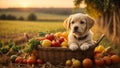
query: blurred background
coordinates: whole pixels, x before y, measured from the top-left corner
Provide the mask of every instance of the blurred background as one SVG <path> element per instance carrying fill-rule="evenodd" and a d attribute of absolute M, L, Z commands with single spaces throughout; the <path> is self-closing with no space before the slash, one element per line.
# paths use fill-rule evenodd
<path fill-rule="evenodd" d="M 0 40 L 4 40 L 7 44 L 7 41 L 11 39 L 13 40 L 17 43 L 18 41 L 18 43 L 24 39 L 23 36 L 24 33 L 28 33 L 30 37 L 36 36 L 39 32 L 53 32 L 53 33 L 57 32 L 61 32 L 66 31 L 63 26 L 63 21 L 70 15 L 77 12 L 81 12 L 83 11 L 79 9 L 75 11 L 74 10 L 74 5 L 73 0 L 33 0 L 35 1 L 31 0 L 0 0 Z M 83 6 L 84 8 L 84 5 Z"/>
<path fill-rule="evenodd" d="M 84 9 L 87 5 L 83 2 L 82 1 L 80 5 L 79 1 L 81 1 L 82 0 L 0 0 L 0 40 L 3 40 L 7 45 L 8 40 L 14 40 L 16 44 L 21 45 L 24 41 L 24 33 L 27 33 L 29 36 L 31 38 L 38 35 L 40 33 L 38 32 L 54 33 L 58 32 L 62 32 L 66 31 L 64 27 L 63 26 L 63 22 L 68 16 L 72 14 L 82 12 L 80 13 L 85 13 L 86 11 L 86 9 Z M 92 30 L 94 33 L 94 40 L 96 40 L 100 37 L 102 33 L 100 28 L 95 23 L 94 28 L 93 26 Z M 106 47 L 112 45 L 114 45 L 106 38 L 104 38 L 102 42 L 100 44 Z M 95 14 L 90 15 L 95 18 L 100 14 L 95 12 L 97 11 L 92 10 L 88 12 L 97 13 Z M 79 8 L 75 8 L 78 7 L 78 3 L 79 4 Z"/>

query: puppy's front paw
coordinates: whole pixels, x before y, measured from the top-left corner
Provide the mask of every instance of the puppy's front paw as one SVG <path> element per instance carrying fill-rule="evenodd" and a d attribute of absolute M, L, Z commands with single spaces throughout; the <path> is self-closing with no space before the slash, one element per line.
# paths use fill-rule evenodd
<path fill-rule="evenodd" d="M 78 45 L 74 44 L 70 44 L 69 49 L 73 51 L 78 49 Z"/>
<path fill-rule="evenodd" d="M 84 44 L 80 46 L 80 49 L 84 51 L 88 49 L 89 49 L 89 45 Z"/>

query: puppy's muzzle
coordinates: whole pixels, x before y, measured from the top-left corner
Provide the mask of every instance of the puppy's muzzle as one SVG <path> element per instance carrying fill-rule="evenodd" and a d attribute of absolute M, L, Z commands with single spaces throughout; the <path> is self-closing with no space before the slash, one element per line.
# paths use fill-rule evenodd
<path fill-rule="evenodd" d="M 77 31 L 78 30 L 78 26 L 75 26 L 74 29 L 74 31 Z"/>
<path fill-rule="evenodd" d="M 73 30 L 73 34 L 74 33 L 78 32 L 78 26 L 75 26 Z"/>

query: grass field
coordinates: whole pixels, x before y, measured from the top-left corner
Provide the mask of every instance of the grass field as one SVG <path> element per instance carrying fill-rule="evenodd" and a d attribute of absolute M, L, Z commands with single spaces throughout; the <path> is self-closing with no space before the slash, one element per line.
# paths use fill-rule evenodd
<path fill-rule="evenodd" d="M 0 40 L 4 40 L 6 42 L 11 39 L 15 41 L 16 43 L 21 44 L 24 42 L 22 41 L 24 38 L 23 39 L 24 33 L 28 33 L 31 38 L 38 35 L 40 31 L 41 32 L 44 32 L 53 33 L 66 31 L 64 27 L 63 26 L 63 22 L 54 22 L 46 21 L 48 22 L 43 21 L 45 22 L 35 21 L 37 22 L 33 21 L 6 21 L 0 20 Z M 92 29 L 92 30 L 94 34 L 93 36 L 94 40 L 95 40 L 99 39 L 102 34 L 101 31 L 98 26 L 94 25 Z M 100 44 L 101 45 L 105 46 L 106 47 L 110 46 L 115 49 L 118 54 L 119 52 L 115 46 L 113 46 L 113 44 L 105 37 Z M 21 43 L 20 41 L 21 39 Z"/>
<path fill-rule="evenodd" d="M 49 32 L 47 33 L 52 32 L 54 32 L 52 33 L 60 31 L 65 31 L 64 26 L 63 28 L 63 23 L 61 22 L 39 22 L 35 21 L 37 22 L 27 21 L 6 21 L 0 20 L 0 40 L 8 41 L 10 39 L 16 39 L 14 40 L 18 39 L 17 40 L 21 37 L 22 37 L 24 33 L 27 33 L 32 35 L 32 38 L 35 34 L 36 35 L 40 32 Z"/>
<path fill-rule="evenodd" d="M 66 31 L 64 27 L 63 26 L 63 22 L 38 22 L 38 21 L 36 22 L 32 21 L 34 22 L 30 21 L 6 21 L 0 20 L 0 39 L 3 40 L 7 40 L 17 38 L 18 36 L 22 36 L 24 32 L 25 33 L 31 34 L 35 35 L 39 33 L 40 32 L 53 32 L 53 33 L 57 32 L 61 32 Z M 94 39 L 97 40 L 101 35 L 102 34 L 97 26 L 95 25 L 92 29 L 92 30 L 94 33 Z M 105 38 L 101 44 L 105 45 L 106 46 L 111 45 L 111 43 Z"/>
<path fill-rule="evenodd" d="M 0 30 L 0 36 L 3 35 L 11 34 L 18 33 L 22 33 L 26 32 L 31 33 L 46 32 L 53 32 L 66 30 L 63 28 L 63 23 L 61 22 L 38 22 L 24 21 L 0 21 L 0 28 L 1 32 Z"/>

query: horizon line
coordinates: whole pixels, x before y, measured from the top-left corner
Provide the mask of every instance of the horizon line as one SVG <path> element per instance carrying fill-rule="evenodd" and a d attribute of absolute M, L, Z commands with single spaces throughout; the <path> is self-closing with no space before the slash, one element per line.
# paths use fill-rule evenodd
<path fill-rule="evenodd" d="M 76 8 L 74 7 L 3 7 L 5 8 L 1 7 L 0 8 L 0 9 L 4 9 L 15 8 L 21 8 L 25 9 L 32 8 Z"/>

